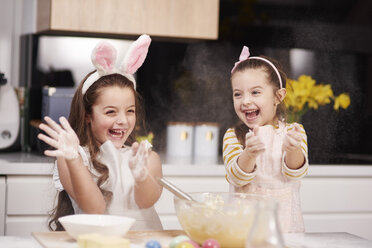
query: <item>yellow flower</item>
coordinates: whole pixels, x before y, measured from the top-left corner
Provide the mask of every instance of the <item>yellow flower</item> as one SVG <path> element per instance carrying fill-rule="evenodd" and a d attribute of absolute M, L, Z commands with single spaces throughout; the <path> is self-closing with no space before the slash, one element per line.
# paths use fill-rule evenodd
<path fill-rule="evenodd" d="M 151 132 L 146 136 L 138 136 L 136 137 L 136 141 L 140 143 L 141 142 L 146 140 L 150 142 L 152 145 L 153 143 L 154 134 Z"/>
<path fill-rule="evenodd" d="M 287 95 L 285 101 L 287 108 L 293 108 L 295 112 L 296 111 L 300 111 L 304 106 L 307 102 L 307 100 L 309 97 L 312 88 L 315 83 L 316 82 L 309 77 L 307 76 L 301 76 L 298 81 L 288 79 L 287 84 Z"/>
<path fill-rule="evenodd" d="M 343 93 L 341 94 L 335 98 L 334 103 L 334 108 L 337 112 L 339 109 L 339 107 L 346 109 L 350 104 L 350 98 L 349 94 L 345 93 Z"/>
<path fill-rule="evenodd" d="M 346 109 L 350 104 L 350 98 L 347 93 L 343 93 L 335 98 L 333 91 L 330 84 L 316 84 L 316 81 L 310 76 L 305 75 L 301 75 L 297 80 L 287 79 L 286 86 L 287 94 L 284 100 L 286 106 L 290 113 L 300 116 L 304 114 L 308 109 L 317 109 L 321 106 L 323 106 L 331 103 L 332 99 L 334 102 L 334 109 L 337 110 L 341 107 L 341 108 Z"/>
<path fill-rule="evenodd" d="M 330 85 L 325 85 L 319 84 L 321 85 L 316 85 L 313 87 L 309 98 L 308 101 L 309 108 L 318 109 L 318 105 L 322 106 L 330 103 L 331 102 L 331 98 L 333 98 L 333 92 Z"/>

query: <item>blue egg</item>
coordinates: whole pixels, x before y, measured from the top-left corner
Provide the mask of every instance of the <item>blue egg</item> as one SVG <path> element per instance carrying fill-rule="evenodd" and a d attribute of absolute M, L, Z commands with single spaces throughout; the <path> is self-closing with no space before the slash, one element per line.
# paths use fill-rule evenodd
<path fill-rule="evenodd" d="M 176 248 L 176 246 L 180 243 L 184 241 L 187 241 L 191 239 L 188 236 L 184 235 L 179 235 L 172 239 L 169 245 L 169 248 Z"/>
<path fill-rule="evenodd" d="M 148 248 L 161 248 L 161 244 L 156 240 L 150 240 L 146 243 L 145 247 Z"/>

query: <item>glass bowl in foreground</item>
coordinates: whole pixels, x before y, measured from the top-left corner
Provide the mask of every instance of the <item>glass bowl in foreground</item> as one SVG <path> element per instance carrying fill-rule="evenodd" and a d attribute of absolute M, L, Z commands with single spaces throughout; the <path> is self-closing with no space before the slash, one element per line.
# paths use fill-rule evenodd
<path fill-rule="evenodd" d="M 212 238 L 218 241 L 221 247 L 244 247 L 247 238 L 252 226 L 255 214 L 257 202 L 263 198 L 256 195 L 241 193 L 230 193 L 226 192 L 212 193 L 187 193 L 196 201 L 190 201 L 174 197 L 175 210 L 179 221 L 183 229 L 191 239 L 201 244 L 206 240 Z"/>

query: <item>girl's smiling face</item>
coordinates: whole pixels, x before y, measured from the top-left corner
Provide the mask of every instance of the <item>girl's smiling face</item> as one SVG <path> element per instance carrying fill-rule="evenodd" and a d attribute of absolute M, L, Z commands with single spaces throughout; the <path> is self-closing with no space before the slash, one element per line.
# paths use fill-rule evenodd
<path fill-rule="evenodd" d="M 277 91 L 279 92 L 284 92 L 284 96 L 280 93 L 279 94 L 280 99 L 275 95 L 273 87 L 269 82 L 266 73 L 263 69 L 245 69 L 247 70 L 236 72 L 232 78 L 232 84 L 234 108 L 239 118 L 250 128 L 253 128 L 255 124 L 261 126 L 270 124 L 273 125 L 277 124 L 278 119 L 276 115 L 277 106 L 284 97 L 285 96 L 285 91 Z"/>
<path fill-rule="evenodd" d="M 98 98 L 92 108 L 92 114 L 86 119 L 90 124 L 92 132 L 98 142 L 102 144 L 110 139 L 116 148 L 121 148 L 135 127 L 136 119 L 135 97 L 133 92 L 130 88 L 114 86 L 115 87 L 106 87 L 101 90 Z"/>

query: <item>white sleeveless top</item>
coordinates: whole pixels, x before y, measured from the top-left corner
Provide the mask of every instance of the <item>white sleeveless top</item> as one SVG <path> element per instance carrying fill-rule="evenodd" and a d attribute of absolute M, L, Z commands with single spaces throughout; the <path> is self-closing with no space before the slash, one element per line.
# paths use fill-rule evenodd
<path fill-rule="evenodd" d="M 107 166 L 109 170 L 109 176 L 106 182 L 101 187 L 102 189 L 113 193 L 111 202 L 107 207 L 105 214 L 126 216 L 136 219 L 136 221 L 130 230 L 162 230 L 163 228 L 154 207 L 152 207 L 145 209 L 140 209 L 135 201 L 134 194 L 134 187 L 135 181 L 128 165 L 129 155 L 131 151 L 128 147 L 117 150 L 111 141 L 106 141 L 100 148 L 99 161 Z M 85 165 L 86 165 L 93 175 L 95 182 L 97 181 L 99 174 L 94 168 L 90 160 L 90 155 L 88 149 L 79 146 L 79 152 Z M 53 177 L 55 185 L 58 191 L 64 190 L 59 178 L 57 166 L 55 166 Z M 76 202 L 70 197 L 75 214 L 80 214 L 84 213 L 78 206 Z"/>

